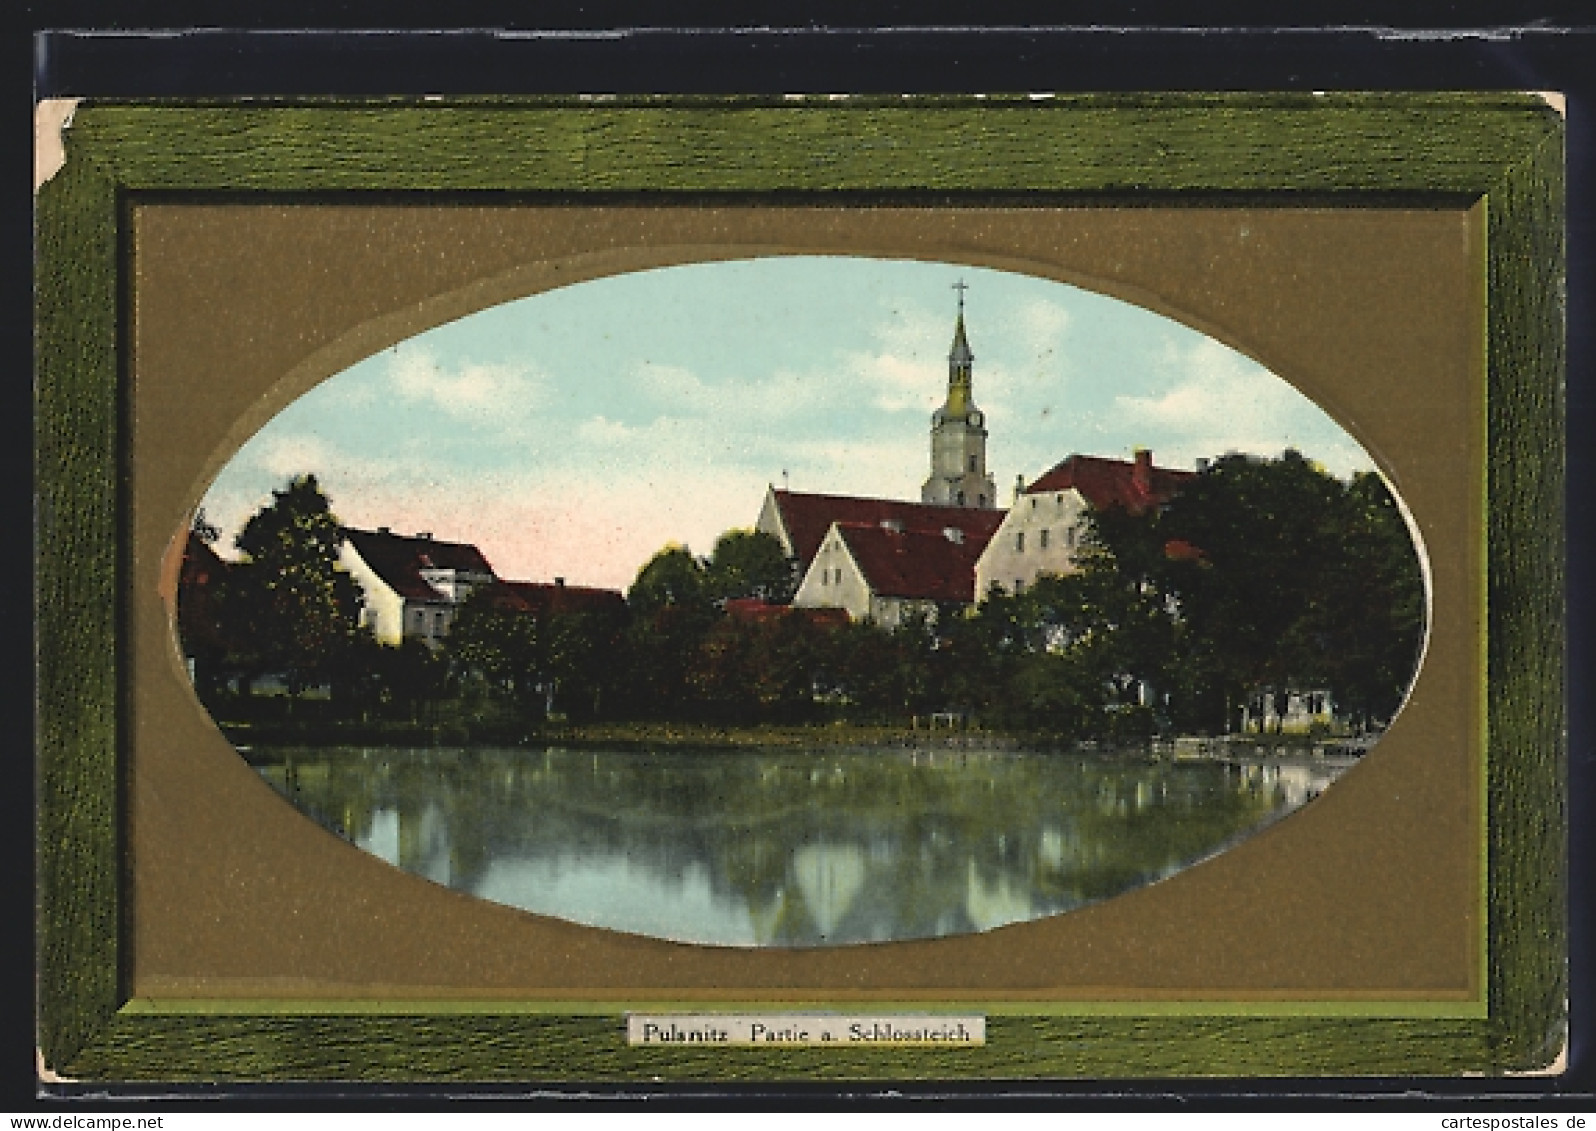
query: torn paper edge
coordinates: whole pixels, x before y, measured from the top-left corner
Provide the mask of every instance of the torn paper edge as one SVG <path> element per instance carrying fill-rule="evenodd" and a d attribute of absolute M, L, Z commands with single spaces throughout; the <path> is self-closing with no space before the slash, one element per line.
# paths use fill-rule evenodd
<path fill-rule="evenodd" d="M 1538 91 L 1534 94 L 1541 99 L 1561 117 L 1566 119 L 1567 115 L 1566 104 L 1566 94 L 1558 91 Z"/>
<path fill-rule="evenodd" d="M 76 109 L 81 99 L 45 99 L 36 104 L 34 127 L 34 189 L 35 193 L 63 167 L 66 159 L 64 133 L 70 125 Z"/>
<path fill-rule="evenodd" d="M 78 1083 L 76 1079 L 60 1075 L 53 1071 L 46 1063 L 42 1049 L 36 1046 L 36 1072 L 39 1082 L 46 1084 L 65 1084 Z"/>

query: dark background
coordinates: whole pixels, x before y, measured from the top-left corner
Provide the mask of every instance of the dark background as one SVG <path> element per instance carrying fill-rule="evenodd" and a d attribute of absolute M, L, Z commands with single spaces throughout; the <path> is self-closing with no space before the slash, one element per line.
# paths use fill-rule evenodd
<path fill-rule="evenodd" d="M 6 523 L 13 560 L 25 562 L 31 521 L 31 197 L 24 117 L 37 97 L 173 97 L 569 93 L 995 92 L 1057 90 L 1558 90 L 1568 95 L 1568 460 L 1571 945 L 1571 1070 L 1562 1080 L 1241 1082 L 1058 1085 L 1051 1099 L 1019 1098 L 994 1085 L 900 1088 L 895 1102 L 869 1086 L 848 1098 L 823 1090 L 787 1092 L 780 1107 L 930 1101 L 938 1107 L 1049 1106 L 1132 1111 L 1278 1108 L 1534 1113 L 1593 1110 L 1593 868 L 1596 851 L 1596 736 L 1592 732 L 1592 505 L 1596 387 L 1592 349 L 1596 176 L 1596 9 L 1580 3 L 1189 3 L 963 4 L 660 5 L 456 0 L 445 6 L 346 0 L 239 3 L 29 1 L 6 10 L 3 72 L 15 174 L 0 222 L 5 291 L 0 330 L 5 362 L 0 437 Z M 6 915 L 3 1110 L 86 1115 L 94 1096 L 41 1101 L 34 1098 L 31 1035 L 31 762 L 24 726 L 32 718 L 30 599 L 17 581 L 7 647 L 11 762 L 4 825 Z M 305 1092 L 187 1089 L 165 1103 L 304 1108 L 443 1105 L 440 1093 L 386 1089 Z M 777 1105 L 764 1091 L 739 1090 L 717 1096 L 674 1090 L 652 1096 L 655 1109 Z M 588 1101 L 607 1107 L 627 1097 L 588 1090 Z M 431 27 L 446 14 L 454 30 L 401 31 Z M 123 1093 L 118 1110 L 148 1106 Z"/>

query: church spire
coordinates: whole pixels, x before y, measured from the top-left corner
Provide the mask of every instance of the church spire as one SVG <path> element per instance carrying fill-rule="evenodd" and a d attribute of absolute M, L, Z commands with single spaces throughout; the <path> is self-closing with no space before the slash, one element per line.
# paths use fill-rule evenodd
<path fill-rule="evenodd" d="M 949 373 L 947 411 L 954 415 L 961 415 L 968 411 L 972 404 L 973 354 L 967 340 L 964 317 L 964 295 L 967 285 L 961 279 L 952 286 L 958 293 L 958 310 L 953 340 L 949 355 Z"/>
<path fill-rule="evenodd" d="M 968 286 L 961 279 L 952 286 L 958 293 L 958 310 L 949 360 L 948 392 L 945 404 L 933 414 L 931 425 L 931 473 L 922 488 L 922 501 L 933 504 L 990 508 L 996 505 L 995 485 L 986 467 L 986 431 L 984 416 L 975 406 L 972 393 L 973 355 L 968 342 L 964 318 L 964 293 Z"/>

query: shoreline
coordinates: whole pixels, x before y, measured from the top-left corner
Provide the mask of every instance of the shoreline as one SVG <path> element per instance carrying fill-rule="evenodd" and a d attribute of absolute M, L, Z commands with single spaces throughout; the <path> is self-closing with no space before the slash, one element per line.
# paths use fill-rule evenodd
<path fill-rule="evenodd" d="M 1357 760 L 1375 743 L 1373 738 L 1278 735 L 1179 736 L 1136 742 L 1069 740 L 1053 735 L 962 729 L 847 724 L 720 726 L 710 724 L 648 723 L 535 726 L 522 728 L 478 727 L 458 724 L 363 724 L 298 726 L 220 723 L 223 735 L 241 751 L 254 746 L 311 746 L 440 747 L 482 745 L 509 747 L 559 746 L 647 751 L 679 749 L 742 751 L 768 749 L 912 749 L 1018 751 L 1086 755 L 1122 756 L 1133 753 L 1160 761 L 1275 760 L 1288 758 Z"/>

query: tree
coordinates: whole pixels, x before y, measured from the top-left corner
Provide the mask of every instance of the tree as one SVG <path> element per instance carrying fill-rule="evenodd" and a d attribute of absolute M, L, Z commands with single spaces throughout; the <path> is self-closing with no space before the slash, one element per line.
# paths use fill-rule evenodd
<path fill-rule="evenodd" d="M 711 598 L 706 581 L 704 565 L 684 546 L 672 544 L 659 551 L 642 567 L 627 594 L 627 605 L 637 614 L 650 614 L 663 607 L 671 606 L 684 610 L 702 611 L 709 609 Z"/>
<path fill-rule="evenodd" d="M 619 683 L 615 660 L 625 622 L 625 609 L 604 608 L 579 611 L 552 611 L 543 615 L 539 623 L 539 651 L 545 685 L 545 706 L 547 710 L 559 710 L 572 718 L 583 719 L 597 716 L 609 694 Z"/>
<path fill-rule="evenodd" d="M 702 564 L 706 591 L 712 600 L 722 604 L 728 599 L 757 598 L 773 604 L 788 604 L 798 585 L 796 562 L 787 556 L 779 540 L 768 533 L 748 530 L 731 530 L 720 536 L 709 559 Z"/>
<path fill-rule="evenodd" d="M 213 545 L 220 539 L 221 530 L 208 520 L 204 508 L 200 507 L 196 512 L 191 523 L 191 532 L 198 540 L 207 545 Z"/>
<path fill-rule="evenodd" d="M 990 593 L 976 613 L 998 655 L 1009 657 L 998 669 L 1001 684 L 993 689 L 993 716 L 1005 725 L 1068 737 L 1147 737 L 1154 725 L 1154 709 L 1142 702 L 1145 687 L 1167 695 L 1179 626 L 1162 579 L 1164 559 L 1155 513 L 1114 510 L 1089 515 L 1076 570 L 1064 576 L 1041 576 L 1021 594 Z"/>
<path fill-rule="evenodd" d="M 1330 659 L 1328 667 L 1338 709 L 1351 716 L 1360 730 L 1389 721 L 1399 708 L 1417 669 L 1425 627 L 1425 593 L 1418 553 L 1398 505 L 1379 475 L 1365 472 L 1354 476 L 1343 498 L 1342 553 L 1327 577 L 1316 630 L 1325 638 Z"/>
<path fill-rule="evenodd" d="M 1365 725 L 1394 713 L 1412 675 L 1423 628 L 1423 590 L 1415 548 L 1394 501 L 1377 475 L 1361 474 L 1345 484 L 1291 450 L 1275 461 L 1234 454 L 1215 461 L 1183 489 L 1160 518 L 1160 534 L 1201 547 L 1201 557 L 1168 565 L 1164 583 L 1177 595 L 1184 623 L 1179 676 L 1188 704 L 1202 703 L 1203 724 L 1217 728 L 1232 722 L 1237 705 L 1252 695 L 1327 686 L 1342 710 L 1354 712 Z"/>
<path fill-rule="evenodd" d="M 356 582 L 338 566 L 342 528 L 314 475 L 306 474 L 292 478 L 284 488 L 273 491 L 273 501 L 250 518 L 234 542 L 242 560 L 229 569 L 217 601 L 228 638 L 238 650 L 233 659 L 246 679 L 269 673 L 282 674 L 292 695 L 328 678 L 337 669 L 357 630 L 359 591 Z"/>
<path fill-rule="evenodd" d="M 544 699 L 541 691 L 545 676 L 542 658 L 542 634 L 538 620 L 528 611 L 500 606 L 491 587 L 474 591 L 461 606 L 452 624 L 446 644 L 448 659 L 457 679 L 465 685 L 475 681 L 487 687 L 492 693 L 510 700 L 521 714 L 541 714 Z"/>
<path fill-rule="evenodd" d="M 380 683 L 379 695 L 393 707 L 402 711 L 410 722 L 419 722 L 422 710 L 444 696 L 447 686 L 447 666 L 444 658 L 421 640 L 411 637 L 402 640 L 398 647 L 378 644 L 372 669 Z"/>

